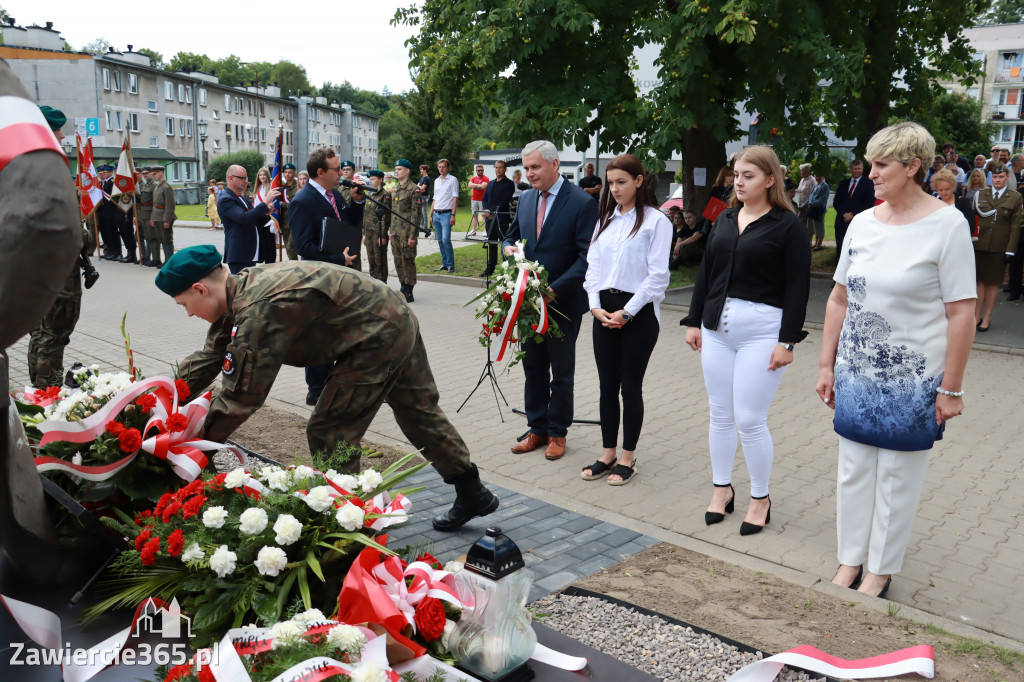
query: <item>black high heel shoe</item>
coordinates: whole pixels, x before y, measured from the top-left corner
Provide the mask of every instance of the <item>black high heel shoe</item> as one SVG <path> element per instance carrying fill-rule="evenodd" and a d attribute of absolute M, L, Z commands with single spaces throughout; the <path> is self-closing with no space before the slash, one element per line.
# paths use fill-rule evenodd
<path fill-rule="evenodd" d="M 705 511 L 705 521 L 706 525 L 711 525 L 719 523 L 723 521 L 726 516 L 722 513 Z M 726 505 L 725 508 L 725 513 L 733 513 L 735 506 L 735 492 L 731 484 L 719 485 L 714 483 L 714 487 L 730 488 L 733 494 L 732 497 Z"/>
<path fill-rule="evenodd" d="M 771 503 L 770 496 L 767 495 L 763 497 L 753 497 L 750 499 L 759 499 L 757 500 L 768 498 L 769 502 L 769 506 L 767 511 L 764 525 L 758 525 L 749 523 L 745 521 L 741 524 L 740 532 L 741 536 L 745 536 L 755 534 L 761 532 L 770 521 L 770 515 Z"/>

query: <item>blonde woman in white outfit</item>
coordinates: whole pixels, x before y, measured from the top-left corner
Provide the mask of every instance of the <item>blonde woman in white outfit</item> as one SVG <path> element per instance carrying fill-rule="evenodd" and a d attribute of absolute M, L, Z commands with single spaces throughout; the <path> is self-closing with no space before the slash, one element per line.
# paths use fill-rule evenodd
<path fill-rule="evenodd" d="M 962 212 L 921 190 L 925 169 L 934 155 L 935 141 L 922 126 L 905 122 L 877 132 L 866 146 L 876 197 L 885 203 L 857 215 L 849 227 L 827 305 L 817 393 L 835 412 L 834 427 L 839 437 L 837 500 L 838 569 L 832 582 L 870 595 L 885 596 L 892 576 L 901 570 L 933 442 L 941 437 L 945 421 L 961 414 L 964 408 L 962 381 L 975 330 L 974 308 L 976 292 L 970 235 Z"/>

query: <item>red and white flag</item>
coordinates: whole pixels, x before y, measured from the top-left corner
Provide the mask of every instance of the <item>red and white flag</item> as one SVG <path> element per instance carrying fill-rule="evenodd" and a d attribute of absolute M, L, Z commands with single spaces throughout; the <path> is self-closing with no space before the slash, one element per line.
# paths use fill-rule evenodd
<path fill-rule="evenodd" d="M 112 198 L 121 194 L 133 194 L 136 190 L 134 167 L 131 151 L 130 141 L 127 132 L 123 143 L 113 181 L 113 188 L 111 192 Z"/>
<path fill-rule="evenodd" d="M 45 149 L 57 152 L 68 161 L 38 106 L 25 98 L 7 95 L 0 97 L 0 171 L 16 157 L 26 153 Z"/>
<path fill-rule="evenodd" d="M 80 192 L 80 209 L 83 220 L 93 213 L 104 197 L 100 181 L 94 166 L 91 138 L 83 145 L 80 133 L 76 135 L 78 158 L 78 184 Z"/>

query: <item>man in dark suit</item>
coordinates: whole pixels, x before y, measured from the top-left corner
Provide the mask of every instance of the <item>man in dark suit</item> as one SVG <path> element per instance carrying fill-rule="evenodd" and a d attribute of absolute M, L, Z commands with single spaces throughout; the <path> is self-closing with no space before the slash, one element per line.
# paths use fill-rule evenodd
<path fill-rule="evenodd" d="M 542 263 L 549 273 L 549 288 L 545 298 L 555 311 L 553 315 L 564 335 L 562 339 L 547 338 L 542 344 L 526 343 L 523 364 L 525 376 L 524 404 L 530 430 L 511 450 L 516 453 L 525 453 L 546 445 L 545 458 L 555 461 L 564 455 L 567 430 L 573 419 L 575 351 L 582 316 L 588 307 L 587 297 L 582 287 L 587 267 L 586 257 L 597 218 L 597 203 L 583 190 L 560 177 L 557 148 L 549 141 L 535 141 L 524 147 L 522 154 L 524 168 L 532 188 L 522 194 L 509 233 L 503 242 L 505 254 L 514 253 L 520 240 L 525 240 L 525 258 Z"/>
<path fill-rule="evenodd" d="M 105 195 L 96 209 L 96 214 L 99 231 L 102 238 L 103 251 L 102 260 L 122 261 L 124 257 L 122 253 L 121 241 L 116 222 L 116 214 L 118 210 L 110 197 L 113 187 L 113 167 L 103 163 L 96 168 L 97 174 L 101 184 L 101 188 Z"/>
<path fill-rule="evenodd" d="M 337 189 L 341 176 L 341 164 L 332 148 L 319 148 L 309 155 L 307 170 L 310 180 L 296 195 L 289 205 L 289 222 L 294 247 L 302 260 L 324 261 L 351 267 L 360 254 L 349 254 L 347 247 L 343 254 L 324 254 L 320 249 L 322 222 L 327 217 L 343 221 L 361 227 L 363 214 L 363 193 L 357 189 L 351 189 L 352 203 L 347 202 Z M 333 364 L 306 366 L 305 373 L 308 390 L 306 398 L 306 405 L 316 405 L 327 383 Z"/>
<path fill-rule="evenodd" d="M 236 274 L 244 268 L 254 266 L 260 259 L 262 234 L 260 228 L 266 222 L 274 201 L 280 194 L 280 188 L 275 188 L 268 191 L 265 201 L 253 207 L 251 201 L 243 195 L 248 182 L 246 169 L 239 165 L 231 165 L 227 171 L 226 189 L 218 196 L 217 209 L 224 227 L 225 237 L 225 252 L 224 259 L 228 266 L 231 274 Z"/>
<path fill-rule="evenodd" d="M 850 164 L 851 177 L 840 182 L 833 200 L 833 206 L 836 211 L 835 227 L 836 251 L 836 263 L 838 263 L 847 228 L 855 215 L 874 206 L 875 200 L 873 183 L 869 178 L 863 177 L 864 165 L 860 160 L 854 159 Z"/>

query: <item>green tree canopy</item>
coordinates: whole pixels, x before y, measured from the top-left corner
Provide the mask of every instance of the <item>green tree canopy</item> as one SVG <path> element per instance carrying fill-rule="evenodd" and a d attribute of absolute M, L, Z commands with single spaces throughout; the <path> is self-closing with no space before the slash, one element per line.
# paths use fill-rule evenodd
<path fill-rule="evenodd" d="M 93 55 L 101 55 L 107 53 L 111 44 L 108 40 L 102 37 L 100 37 L 84 46 L 81 51 Z"/>
<path fill-rule="evenodd" d="M 959 154 L 971 160 L 978 153 L 988 155 L 992 138 L 996 131 L 997 126 L 989 120 L 982 119 L 982 106 L 980 102 L 961 93 L 944 93 L 934 99 L 926 109 L 917 117 L 917 121 L 929 129 L 939 146 L 945 142 L 954 142 Z"/>
<path fill-rule="evenodd" d="M 213 157 L 208 164 L 207 177 L 225 181 L 226 173 L 228 167 L 235 164 L 243 166 L 246 170 L 249 178 L 254 181 L 260 168 L 265 166 L 265 158 L 260 152 L 253 150 L 243 150 Z"/>
<path fill-rule="evenodd" d="M 1024 0 L 995 0 L 989 9 L 980 16 L 979 23 L 986 25 L 1001 24 L 1024 23 Z"/>
<path fill-rule="evenodd" d="M 327 98 L 329 102 L 349 103 L 355 109 L 376 115 L 382 116 L 394 106 L 396 100 L 394 95 L 380 93 L 359 89 L 346 80 L 340 84 L 335 84 L 329 81 L 325 83 L 318 91 L 319 96 Z"/>
<path fill-rule="evenodd" d="M 163 61 L 163 55 L 157 51 L 147 48 L 141 48 L 136 51 L 149 57 L 153 68 L 165 68 L 165 65 Z"/>
<path fill-rule="evenodd" d="M 472 137 L 466 125 L 440 127 L 433 105 L 433 99 L 418 89 L 406 93 L 397 106 L 384 114 L 381 120 L 379 149 L 381 167 L 389 166 L 400 158 L 407 158 L 416 166 L 425 163 L 433 168 L 439 158 L 448 158 L 455 170 L 470 157 Z"/>

